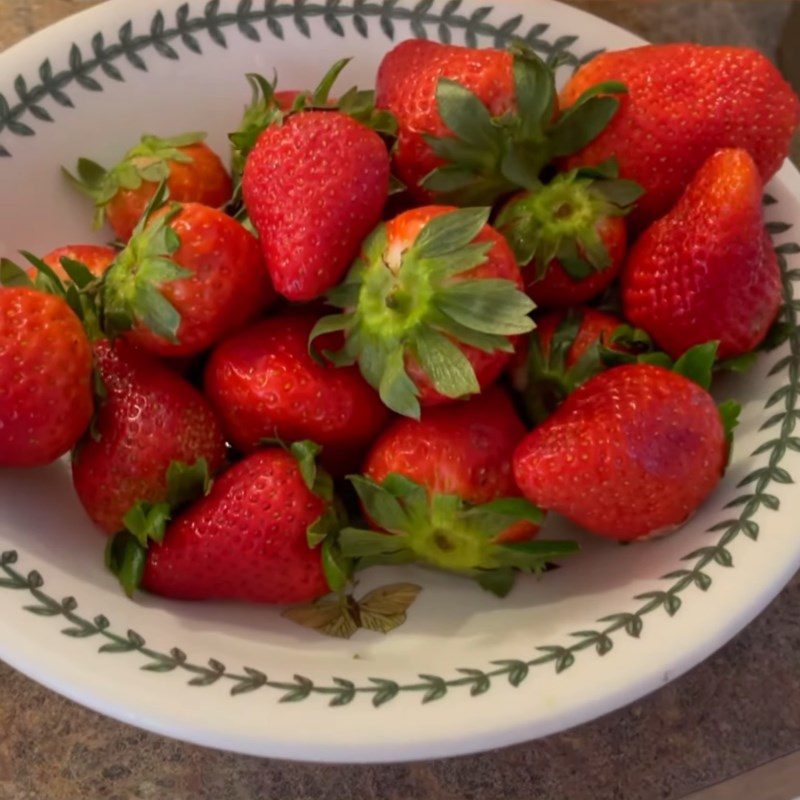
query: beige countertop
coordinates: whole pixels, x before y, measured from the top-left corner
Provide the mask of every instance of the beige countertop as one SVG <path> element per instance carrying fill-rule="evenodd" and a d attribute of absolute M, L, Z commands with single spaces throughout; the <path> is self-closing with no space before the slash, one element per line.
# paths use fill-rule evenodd
<path fill-rule="evenodd" d="M 263 760 L 207 750 L 142 732 L 88 711 L 44 689 L 0 663 L 0 800 L 240 800 L 472 800 L 669 800 L 679 798 L 800 749 L 800 575 L 796 577 L 769 608 L 721 651 L 686 675 L 639 702 L 592 723 L 546 739 L 498 751 L 455 759 L 386 766 L 322 766 Z M 800 79 L 800 3 L 783 0 L 573 0 L 572 4 L 588 9 L 655 41 L 690 40 L 758 46 Z M 0 49 L 70 13 L 93 4 L 77 0 L 0 0 Z M 768 789 L 769 775 L 751 780 L 746 794 L 737 795 L 735 787 L 715 790 L 714 799 L 785 800 L 800 793 L 800 758 L 782 760 L 783 789 Z M 800 149 L 795 145 L 794 158 L 800 164 Z"/>

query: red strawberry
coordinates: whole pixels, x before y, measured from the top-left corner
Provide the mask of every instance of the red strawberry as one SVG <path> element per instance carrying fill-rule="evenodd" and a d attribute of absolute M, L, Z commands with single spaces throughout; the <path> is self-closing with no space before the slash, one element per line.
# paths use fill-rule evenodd
<path fill-rule="evenodd" d="M 642 47 L 601 54 L 579 69 L 561 92 L 562 107 L 569 107 L 583 91 L 604 80 L 622 81 L 629 87 L 618 114 L 603 132 L 583 150 L 566 162 L 571 167 L 583 164 L 596 164 L 616 155 L 622 176 L 637 181 L 646 191 L 631 219 L 639 229 L 668 211 L 705 160 L 720 148 L 741 148 L 747 150 L 756 162 L 763 183 L 772 177 L 786 157 L 793 132 L 800 121 L 800 102 L 780 73 L 761 53 L 745 48 L 674 44 Z"/>
<path fill-rule="evenodd" d="M 628 212 L 642 191 L 634 182 L 617 179 L 617 165 L 612 161 L 596 169 L 582 169 L 558 175 L 546 186 L 514 196 L 500 212 L 496 224 L 499 231 L 505 235 L 523 269 L 527 292 L 537 305 L 547 307 L 565 307 L 583 303 L 603 291 L 617 276 L 626 255 L 626 227 L 622 216 Z"/>
<path fill-rule="evenodd" d="M 327 295 L 331 303 L 344 309 L 344 313 L 321 319 L 311 337 L 335 330 L 345 331 L 345 346 L 335 359 L 340 365 L 358 362 L 362 373 L 391 409 L 406 416 L 419 417 L 420 405 L 433 405 L 480 392 L 498 377 L 512 356 L 514 337 L 534 327 L 528 316 L 533 304 L 521 291 L 522 280 L 513 255 L 502 236 L 486 224 L 489 209 L 430 206 L 407 211 L 372 232 L 343 284 Z"/>
<path fill-rule="evenodd" d="M 242 186 L 245 205 L 260 238 L 268 270 L 278 292 L 291 301 L 305 301 L 318 297 L 338 282 L 358 252 L 361 241 L 379 220 L 388 195 L 390 166 L 387 148 L 376 132 L 338 111 L 308 111 L 291 116 L 280 125 L 272 125 L 261 135 L 247 159 Z"/>
<path fill-rule="evenodd" d="M 43 256 L 42 261 L 50 267 L 63 282 L 69 279 L 61 263 L 61 259 L 64 258 L 82 263 L 94 277 L 101 277 L 107 270 L 117 255 L 117 251 L 110 247 L 98 245 L 79 244 L 60 247 Z M 34 278 L 37 272 L 36 267 L 31 267 L 27 272 Z"/>
<path fill-rule="evenodd" d="M 389 413 L 374 390 L 366 383 L 355 367 L 338 368 L 317 363 L 308 353 L 308 339 L 317 317 L 309 314 L 285 313 L 260 322 L 226 340 L 213 351 L 205 372 L 205 392 L 219 413 L 229 439 L 236 448 L 247 453 L 257 449 L 265 439 L 276 438 L 288 442 L 309 438 L 321 445 L 323 463 L 334 472 L 343 473 L 357 468 L 365 451 L 388 421 Z"/>
<path fill-rule="evenodd" d="M 163 502 L 167 496 L 167 471 L 173 461 L 191 465 L 204 458 L 211 475 L 220 469 L 225 457 L 225 443 L 217 418 L 208 403 L 193 386 L 151 357 L 133 347 L 122 338 L 112 344 L 103 339 L 94 345 L 95 361 L 103 382 L 105 396 L 100 400 L 92 435 L 83 441 L 72 464 L 73 481 L 82 504 L 93 521 L 109 534 L 122 529 L 124 516 L 139 501 L 154 504 Z"/>
<path fill-rule="evenodd" d="M 762 187 L 757 167 L 744 150 L 721 150 L 703 165 L 673 210 L 643 233 L 632 250 L 622 276 L 622 292 L 625 315 L 632 323 L 645 329 L 668 354 L 675 357 L 693 345 L 710 340 L 719 340 L 719 357 L 723 359 L 750 351 L 762 341 L 779 311 L 781 286 L 778 264 L 769 238 L 764 231 L 761 201 Z"/>
<path fill-rule="evenodd" d="M 321 548 L 311 548 L 308 541 L 309 530 L 326 514 L 327 501 L 313 492 L 293 455 L 279 448 L 270 448 L 251 455 L 229 469 L 215 482 L 209 493 L 185 510 L 167 529 L 163 544 L 150 544 L 141 584 L 146 591 L 173 598 L 190 600 L 232 599 L 263 603 L 292 603 L 310 600 L 328 593 L 330 589 L 322 563 Z"/>
<path fill-rule="evenodd" d="M 421 203 L 436 199 L 461 205 L 488 204 L 520 187 L 532 188 L 542 168 L 555 157 L 573 152 L 587 143 L 603 128 L 617 108 L 617 101 L 610 97 L 582 97 L 581 110 L 558 119 L 553 72 L 532 51 L 516 45 L 511 52 L 447 45 L 425 40 L 408 40 L 400 43 L 384 57 L 378 70 L 376 104 L 392 112 L 398 120 L 398 140 L 394 155 L 394 170 Z M 604 87 L 606 92 L 619 91 L 625 87 L 610 84 Z"/>
<path fill-rule="evenodd" d="M 719 409 L 705 389 L 678 373 L 646 363 L 619 366 L 597 375 L 575 390 L 545 422 L 533 430 L 520 444 L 514 456 L 514 473 L 518 486 L 532 503 L 562 514 L 595 534 L 624 541 L 668 531 L 684 522 L 715 488 L 723 473 L 727 458 L 726 434 Z M 711 350 L 707 370 L 710 383 Z"/>
<path fill-rule="evenodd" d="M 165 181 L 171 198 L 178 202 L 195 202 L 214 207 L 222 206 L 230 199 L 232 188 L 231 180 L 218 156 L 202 141 L 205 137 L 205 133 L 189 133 L 174 137 L 161 138 L 150 135 L 142 136 L 140 143 L 127 152 L 121 161 L 108 171 L 93 161 L 83 158 L 77 161 L 77 178 L 65 171 L 77 188 L 92 199 L 95 205 L 95 227 L 100 227 L 106 217 L 120 240 L 127 241 L 156 191 L 159 182 Z"/>
<path fill-rule="evenodd" d="M 507 396 L 498 388 L 492 388 L 480 396 L 442 409 L 426 409 L 420 421 L 401 419 L 393 423 L 376 442 L 365 463 L 365 476 L 350 476 L 370 523 L 382 533 L 348 527 L 340 533 L 340 545 L 346 556 L 364 559 L 357 567 L 383 563 L 420 562 L 476 579 L 482 586 L 502 596 L 510 590 L 515 576 L 514 568 L 537 570 L 544 567 L 548 559 L 575 551 L 574 543 L 531 541 L 543 518 L 539 510 L 522 499 L 511 474 L 511 455 L 526 431 Z"/>
<path fill-rule="evenodd" d="M 186 356 L 201 352 L 252 319 L 275 299 L 255 237 L 240 224 L 219 210 L 195 203 L 171 204 L 150 217 L 143 217 L 130 241 L 107 274 L 104 291 L 105 321 L 111 332 L 133 326 L 127 335 L 133 343 L 159 356 Z"/>
<path fill-rule="evenodd" d="M 91 384 L 92 360 L 90 345 L 80 321 L 62 298 L 22 286 L 0 289 L 0 466 L 38 466 L 52 462 L 73 447 L 89 424 L 93 409 Z"/>

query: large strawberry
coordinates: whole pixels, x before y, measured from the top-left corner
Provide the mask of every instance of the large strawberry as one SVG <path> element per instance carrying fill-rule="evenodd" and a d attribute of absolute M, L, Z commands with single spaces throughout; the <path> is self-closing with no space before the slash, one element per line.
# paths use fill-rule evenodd
<path fill-rule="evenodd" d="M 334 472 L 341 473 L 358 468 L 365 451 L 388 421 L 389 414 L 376 392 L 366 382 L 354 366 L 339 368 L 315 361 L 308 353 L 308 337 L 318 317 L 307 313 L 283 313 L 260 322 L 224 341 L 213 352 L 205 371 L 205 391 L 220 416 L 229 439 L 238 450 L 248 453 L 260 447 L 265 439 L 274 438 L 288 442 L 309 438 L 321 445 L 323 463 Z"/>
<path fill-rule="evenodd" d="M 715 348 L 711 345 L 688 354 L 675 366 L 698 378 L 703 386 L 676 372 L 648 364 L 621 365 L 595 376 L 571 393 L 554 414 L 528 434 L 514 454 L 514 473 L 518 486 L 529 500 L 545 509 L 561 513 L 593 533 L 624 541 L 666 532 L 684 523 L 718 484 L 727 462 L 728 443 L 722 414 L 707 391 Z M 724 408 L 726 423 L 737 413 L 730 405 Z"/>
<path fill-rule="evenodd" d="M 139 143 L 128 151 L 120 162 L 109 170 L 86 158 L 78 159 L 76 177 L 64 170 L 74 185 L 95 203 L 94 225 L 99 229 L 106 217 L 118 238 L 124 242 L 128 240 L 161 181 L 165 181 L 173 201 L 196 202 L 214 207 L 222 206 L 230 199 L 232 188 L 231 180 L 218 156 L 203 141 L 205 133 L 188 133 L 179 136 L 164 138 L 144 134 Z"/>
<path fill-rule="evenodd" d="M 109 534 L 122 529 L 124 516 L 140 501 L 152 504 L 162 503 L 167 498 L 167 471 L 173 461 L 190 465 L 203 459 L 212 475 L 222 466 L 225 456 L 225 442 L 216 415 L 201 394 L 179 375 L 121 338 L 112 343 L 102 339 L 94 345 L 95 362 L 101 378 L 103 388 L 91 434 L 80 444 L 72 464 L 73 481 L 82 504 L 93 521 Z"/>
<path fill-rule="evenodd" d="M 646 330 L 667 353 L 675 358 L 691 346 L 710 340 L 719 340 L 719 357 L 723 359 L 750 351 L 762 341 L 779 310 L 781 286 L 780 275 L 772 244 L 764 229 L 761 201 L 762 183 L 754 160 L 744 150 L 722 150 L 714 154 L 701 168 L 673 210 L 645 231 L 634 246 L 622 275 L 622 293 L 625 316 L 636 325 Z"/>
<path fill-rule="evenodd" d="M 516 568 L 541 569 L 548 559 L 574 551 L 572 543 L 530 542 L 544 517 L 538 509 L 523 500 L 514 482 L 511 467 L 512 453 L 526 431 L 506 394 L 496 386 L 480 396 L 445 408 L 425 409 L 421 420 L 399 419 L 388 428 L 375 443 L 366 460 L 363 476 L 350 476 L 370 522 L 384 533 L 349 528 L 341 532 L 341 547 L 347 555 L 364 558 L 360 565 L 416 561 L 473 577 L 488 589 L 504 595 L 512 586 Z"/>
<path fill-rule="evenodd" d="M 521 188 L 534 188 L 543 167 L 554 158 L 571 153 L 587 144 L 605 127 L 619 104 L 615 98 L 598 94 L 624 91 L 624 86 L 611 82 L 591 89 L 570 112 L 558 115 L 553 71 L 530 50 L 516 45 L 512 52 L 464 47 L 417 39 L 401 42 L 383 58 L 377 75 L 377 106 L 390 110 L 398 120 L 398 141 L 393 157 L 395 171 L 420 202 L 430 202 L 433 198 L 458 205 L 491 204 L 499 197 Z"/>
<path fill-rule="evenodd" d="M 502 236 L 487 224 L 488 208 L 454 209 L 442 206 L 429 206 L 408 211 L 377 227 L 364 243 L 362 251 L 343 284 L 328 294 L 329 302 L 343 309 L 343 313 L 321 319 L 311 337 L 337 330 L 345 331 L 345 346 L 335 357 L 337 364 L 358 363 L 362 373 L 391 409 L 406 416 L 419 417 L 420 405 L 432 405 L 477 393 L 498 378 L 512 356 L 514 336 L 532 330 L 533 324 L 528 315 L 534 305 L 521 290 L 522 279 L 512 253 Z"/>
<path fill-rule="evenodd" d="M 560 174 L 539 188 L 516 195 L 503 207 L 494 225 L 507 238 L 523 271 L 527 292 L 539 307 L 567 307 L 586 302 L 601 292 L 614 280 L 623 264 L 627 248 L 625 216 L 642 192 L 636 183 L 618 179 L 614 160 L 597 168 L 583 168 Z"/>
<path fill-rule="evenodd" d="M 379 220 L 388 195 L 390 166 L 387 148 L 377 132 L 339 111 L 307 111 L 290 116 L 281 124 L 273 124 L 261 135 L 247 159 L 242 186 L 246 209 L 260 237 L 267 268 L 277 291 L 290 301 L 305 301 L 318 297 L 338 282 L 358 252 L 361 241 Z"/>
<path fill-rule="evenodd" d="M 217 209 L 195 203 L 171 204 L 153 214 L 148 211 L 139 222 L 130 241 L 106 275 L 103 295 L 105 326 L 112 332 L 125 331 L 132 342 L 159 356 L 186 356 L 201 352 L 249 321 L 275 299 L 256 238 L 239 223 Z M 159 190 L 150 207 L 158 206 L 164 195 Z"/>
<path fill-rule="evenodd" d="M 786 156 L 792 135 L 800 120 L 800 101 L 778 71 L 761 53 L 747 48 L 706 46 L 691 44 L 670 44 L 603 53 L 579 69 L 561 92 L 562 107 L 568 107 L 595 84 L 611 80 L 624 82 L 629 89 L 615 118 L 595 140 L 567 162 L 569 166 L 599 163 L 616 155 L 622 176 L 636 181 L 647 191 L 631 217 L 639 229 L 668 211 L 704 161 L 720 148 L 743 148 L 753 157 L 764 183 L 777 171 Z"/>
<path fill-rule="evenodd" d="M 89 342 L 79 319 L 62 298 L 35 290 L 21 271 L 27 285 L 0 288 L 0 466 L 38 466 L 52 462 L 73 447 L 89 424 L 93 410 L 92 387 L 92 358 Z"/>
<path fill-rule="evenodd" d="M 254 453 L 221 474 L 206 495 L 187 507 L 167 528 L 162 541 L 141 541 L 135 532 L 116 538 L 109 550 L 109 562 L 130 594 L 139 583 L 143 589 L 166 597 L 189 600 L 232 599 L 263 603 L 293 603 L 311 600 L 343 586 L 343 576 L 329 540 L 324 541 L 327 522 L 335 517 L 330 481 L 316 471 L 309 443 L 300 443 L 287 452 L 277 446 Z"/>

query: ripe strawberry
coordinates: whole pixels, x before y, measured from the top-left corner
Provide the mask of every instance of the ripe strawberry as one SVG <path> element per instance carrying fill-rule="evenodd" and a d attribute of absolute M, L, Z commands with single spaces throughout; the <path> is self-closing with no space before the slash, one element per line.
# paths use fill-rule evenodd
<path fill-rule="evenodd" d="M 514 473 L 518 486 L 532 503 L 564 515 L 595 534 L 624 541 L 668 531 L 686 521 L 716 486 L 723 473 L 727 458 L 726 431 L 719 408 L 704 388 L 680 374 L 650 364 L 630 364 L 617 367 L 597 375 L 575 390 L 546 421 L 534 429 L 520 444 L 514 456 Z M 709 385 L 713 348 L 705 349 L 704 384 Z"/>
<path fill-rule="evenodd" d="M 315 492 L 315 476 L 300 465 L 292 453 L 274 447 L 252 454 L 229 469 L 218 478 L 207 495 L 190 506 L 168 526 L 162 543 L 150 543 L 141 578 L 141 587 L 155 594 L 184 600 L 233 599 L 262 603 L 295 603 L 314 599 L 339 586 L 323 565 L 323 560 L 331 560 L 327 541 L 320 548 L 310 545 L 315 539 L 315 528 L 330 510 L 330 502 Z M 131 578 L 129 564 L 116 564 L 122 579 Z"/>
<path fill-rule="evenodd" d="M 618 101 L 594 90 L 585 96 L 572 112 L 557 116 L 554 74 L 534 52 L 517 45 L 509 51 L 470 48 L 414 39 L 401 42 L 385 56 L 378 70 L 376 99 L 378 107 L 390 110 L 398 120 L 398 139 L 393 158 L 395 172 L 420 202 L 440 201 L 462 205 L 489 204 L 519 187 L 534 188 L 542 168 L 554 158 L 580 149 L 602 130 L 617 109 Z M 601 88 L 606 94 L 625 90 L 622 85 L 609 83 Z"/>
<path fill-rule="evenodd" d="M 117 255 L 117 251 L 110 247 L 98 245 L 82 244 L 61 246 L 43 256 L 42 261 L 50 267 L 62 281 L 70 280 L 61 263 L 62 258 L 79 262 L 85 266 L 93 276 L 100 277 L 106 272 Z M 33 277 L 37 272 L 36 267 L 31 267 L 27 273 Z"/>
<path fill-rule="evenodd" d="M 370 522 L 384 533 L 347 528 L 341 534 L 342 551 L 348 556 L 369 558 L 362 565 L 418 561 L 449 571 L 469 575 L 497 594 L 506 594 L 514 581 L 513 567 L 536 569 L 543 567 L 548 558 L 574 551 L 572 543 L 532 542 L 542 520 L 542 513 L 521 498 L 511 472 L 511 455 L 526 431 L 506 394 L 496 386 L 480 396 L 444 408 L 426 409 L 420 420 L 398 419 L 376 441 L 366 460 L 363 476 L 350 476 Z"/>
<path fill-rule="evenodd" d="M 322 460 L 328 469 L 339 474 L 358 468 L 365 451 L 388 421 L 389 414 L 376 392 L 365 382 L 355 366 L 338 368 L 316 362 L 308 353 L 308 339 L 317 317 L 311 314 L 283 313 L 260 322 L 224 341 L 213 351 L 205 372 L 205 392 L 219 414 L 229 440 L 240 451 L 248 453 L 260 447 L 264 439 L 277 438 L 287 442 L 310 439 L 323 446 Z"/>
<path fill-rule="evenodd" d="M 99 402 L 92 434 L 81 443 L 72 464 L 73 481 L 80 500 L 92 520 L 106 532 L 113 533 L 122 529 L 124 516 L 140 501 L 151 504 L 162 503 L 167 495 L 167 471 L 173 461 L 191 465 L 203 458 L 211 474 L 219 470 L 225 458 L 225 443 L 218 420 L 208 403 L 193 386 L 162 364 L 122 339 L 118 339 L 112 344 L 107 340 L 98 341 L 94 346 L 95 362 L 105 390 Z"/>
<path fill-rule="evenodd" d="M 672 211 L 644 232 L 632 250 L 621 279 L 624 313 L 632 323 L 645 329 L 668 354 L 675 357 L 696 343 L 719 340 L 719 357 L 726 358 L 750 351 L 762 341 L 779 310 L 781 286 L 779 268 L 769 237 L 764 231 L 761 201 L 762 185 L 754 160 L 744 150 L 721 150 L 703 165 Z"/>
<path fill-rule="evenodd" d="M 80 321 L 62 298 L 22 286 L 0 288 L 0 466 L 38 466 L 52 462 L 73 447 L 89 424 L 93 410 L 92 389 L 92 361 L 90 345 Z"/>
<path fill-rule="evenodd" d="M 240 224 L 219 210 L 194 203 L 182 205 L 170 204 L 152 216 L 148 213 L 143 216 L 130 241 L 106 275 L 104 291 L 105 325 L 111 332 L 130 329 L 127 337 L 137 345 L 159 356 L 186 356 L 201 352 L 252 319 L 275 299 L 255 237 Z M 156 206 L 164 198 L 160 192 L 153 198 Z"/>
<path fill-rule="evenodd" d="M 107 171 L 97 163 L 85 158 L 78 159 L 76 177 L 64 170 L 71 182 L 95 203 L 94 227 L 99 229 L 106 218 L 120 240 L 127 242 L 161 181 L 165 181 L 171 198 L 178 202 L 195 202 L 214 207 L 222 206 L 230 199 L 232 188 L 231 180 L 218 156 L 203 141 L 205 133 L 188 133 L 176 137 L 162 138 L 150 135 L 142 136 L 140 143 L 128 151 L 120 162 Z"/>
<path fill-rule="evenodd" d="M 539 307 L 565 307 L 583 303 L 600 293 L 614 280 L 622 266 L 627 248 L 626 226 L 622 217 L 630 211 L 642 191 L 635 182 L 618 179 L 616 163 L 612 160 L 596 168 L 583 168 L 560 174 L 546 185 L 514 196 L 502 209 L 496 221 L 497 228 L 506 237 L 523 269 L 527 292 Z"/>
<path fill-rule="evenodd" d="M 596 164 L 616 155 L 622 176 L 637 181 L 646 191 L 631 218 L 638 230 L 668 211 L 705 160 L 720 148 L 741 148 L 747 150 L 756 162 L 763 183 L 772 177 L 786 157 L 793 132 L 800 121 L 800 101 L 775 67 L 759 52 L 745 48 L 674 44 L 642 47 L 601 54 L 579 69 L 561 92 L 562 107 L 569 107 L 581 93 L 601 81 L 615 80 L 625 82 L 629 94 L 622 98 L 620 111 L 602 133 L 584 149 L 566 161 L 568 166 Z"/>
<path fill-rule="evenodd" d="M 267 267 L 277 291 L 290 301 L 306 301 L 318 297 L 338 282 L 358 252 L 361 241 L 378 222 L 389 191 L 389 156 L 385 144 L 376 132 L 338 111 L 308 111 L 292 115 L 280 125 L 271 125 L 260 137 L 247 159 L 242 186 L 244 201 L 251 220 L 259 234 Z"/>

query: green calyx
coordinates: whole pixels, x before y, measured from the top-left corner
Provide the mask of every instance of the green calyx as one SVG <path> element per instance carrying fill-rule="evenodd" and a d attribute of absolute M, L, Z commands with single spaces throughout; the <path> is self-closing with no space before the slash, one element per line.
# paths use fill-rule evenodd
<path fill-rule="evenodd" d="M 452 135 L 442 137 L 426 136 L 426 141 L 436 155 L 447 162 L 426 175 L 421 184 L 443 201 L 459 205 L 492 204 L 499 198 L 520 188 L 533 190 L 538 187 L 540 172 L 555 158 L 568 155 L 582 149 L 604 129 L 618 109 L 620 101 L 611 95 L 627 92 L 625 85 L 614 81 L 601 83 L 584 92 L 573 105 L 555 117 L 557 99 L 554 68 L 548 65 L 523 43 L 519 42 L 512 46 L 516 110 L 494 118 L 478 97 L 461 85 L 446 78 L 439 79 L 436 95 L 438 112 Z"/>
<path fill-rule="evenodd" d="M 611 258 L 598 231 L 598 224 L 608 217 L 627 215 L 642 192 L 641 186 L 632 181 L 619 179 L 617 161 L 613 158 L 596 167 L 582 168 L 558 175 L 545 185 L 541 185 L 514 198 L 501 210 L 495 225 L 506 238 L 520 265 L 531 265 L 538 280 L 543 278 L 550 263 L 556 258 L 570 277 L 577 281 L 612 265 Z"/>
<path fill-rule="evenodd" d="M 365 379 L 378 390 L 384 403 L 399 414 L 420 418 L 419 390 L 406 371 L 407 358 L 415 359 L 438 393 L 455 399 L 475 393 L 480 389 L 473 367 L 457 343 L 464 343 L 488 352 L 513 350 L 509 337 L 528 332 L 534 327 L 529 315 L 534 304 L 512 281 L 497 279 L 469 279 L 462 276 L 486 261 L 491 242 L 473 242 L 488 220 L 488 208 L 464 208 L 431 218 L 408 248 L 401 252 L 389 246 L 385 225 L 380 225 L 366 240 L 361 253 L 342 284 L 330 292 L 327 300 L 344 311 L 321 319 L 311 332 L 310 347 L 316 337 L 334 331 L 344 331 L 346 339 L 341 352 L 325 354 L 338 366 L 357 363 Z"/>
<path fill-rule="evenodd" d="M 165 138 L 147 134 L 143 135 L 139 143 L 128 151 L 120 162 L 109 170 L 87 158 L 79 158 L 75 176 L 62 166 L 62 172 L 76 188 L 91 199 L 95 206 L 94 227 L 99 228 L 103 224 L 107 205 L 122 190 L 138 190 L 144 182 L 159 183 L 168 179 L 172 163 L 192 163 L 194 159 L 181 148 L 202 142 L 207 135 L 203 132 L 190 132 L 178 136 Z"/>
<path fill-rule="evenodd" d="M 134 504 L 124 517 L 124 529 L 109 538 L 105 552 L 105 564 L 117 577 L 126 594 L 131 597 L 141 583 L 150 542 L 162 543 L 167 526 L 176 511 L 208 493 L 212 484 L 207 462 L 203 457 L 191 465 L 174 460 L 169 466 L 166 473 L 166 493 L 163 501 L 156 503 L 140 501 Z"/>
<path fill-rule="evenodd" d="M 538 526 L 543 521 L 543 512 L 523 498 L 503 498 L 481 505 L 469 504 L 456 495 L 429 493 L 423 486 L 397 473 L 391 473 L 379 484 L 364 476 L 349 476 L 369 518 L 387 533 L 357 528 L 345 528 L 340 532 L 339 543 L 343 553 L 356 560 L 356 570 L 382 564 L 423 563 L 442 570 L 470 577 L 498 596 L 504 596 L 511 588 L 518 571 L 541 572 L 551 559 L 576 552 L 579 547 L 574 542 L 530 541 L 502 544 L 496 538 L 512 525 L 524 521 Z"/>
<path fill-rule="evenodd" d="M 171 257 L 180 248 L 180 238 L 169 224 L 180 211 L 180 205 L 172 204 L 168 211 L 149 224 L 154 211 L 167 201 L 167 188 L 162 181 L 133 232 L 130 240 L 105 274 L 103 284 L 103 327 L 112 336 L 128 330 L 137 322 L 171 342 L 176 343 L 181 320 L 180 314 L 161 292 L 160 288 L 163 283 L 192 276 L 191 272 L 179 266 Z"/>
<path fill-rule="evenodd" d="M 251 101 L 245 110 L 238 129 L 228 135 L 231 145 L 231 167 L 234 189 L 229 208 L 238 219 L 246 214 L 242 204 L 241 187 L 242 177 L 247 157 L 261 135 L 269 126 L 281 124 L 288 117 L 304 110 L 338 110 L 387 137 L 395 137 L 398 126 L 393 115 L 388 111 L 375 108 L 375 93 L 371 90 L 363 90 L 353 87 L 346 91 L 339 100 L 331 100 L 330 93 L 338 77 L 351 59 L 346 58 L 338 61 L 331 67 L 313 91 L 302 91 L 297 95 L 289 109 L 281 109 L 276 97 L 277 75 L 271 82 L 261 75 L 250 73 L 246 75 L 252 94 Z"/>

